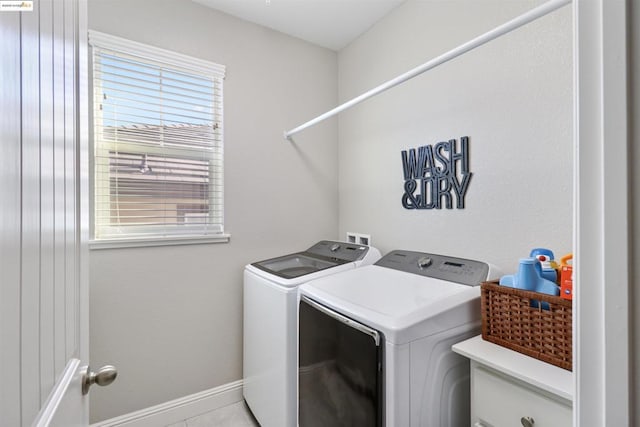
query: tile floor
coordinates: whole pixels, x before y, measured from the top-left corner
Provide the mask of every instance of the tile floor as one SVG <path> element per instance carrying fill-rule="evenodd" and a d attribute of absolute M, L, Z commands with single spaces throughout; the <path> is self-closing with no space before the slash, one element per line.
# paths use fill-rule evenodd
<path fill-rule="evenodd" d="M 244 401 L 243 401 L 185 420 L 165 427 L 260 427 L 250 412 Z"/>

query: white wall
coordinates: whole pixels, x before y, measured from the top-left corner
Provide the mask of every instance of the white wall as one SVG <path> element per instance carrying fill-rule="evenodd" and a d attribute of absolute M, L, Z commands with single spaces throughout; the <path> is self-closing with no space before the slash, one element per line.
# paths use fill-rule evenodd
<path fill-rule="evenodd" d="M 307 131 L 295 146 L 281 138 L 284 131 L 335 105 L 337 101 L 337 59 L 335 53 L 187 1 L 155 0 L 90 0 L 88 28 L 227 65 L 225 87 L 225 221 L 232 242 L 225 244 L 98 250 L 91 251 L 91 364 L 95 367 L 105 364 L 115 364 L 120 375 L 112 386 L 92 390 L 92 421 L 102 420 L 240 379 L 242 374 L 242 268 L 247 263 L 305 248 L 322 238 L 337 238 L 337 122 L 333 120 Z"/>
<path fill-rule="evenodd" d="M 397 248 L 437 252 L 490 261 L 508 270 L 516 269 L 518 258 L 528 255 L 530 248 L 540 246 L 552 248 L 558 258 L 571 250 L 572 239 L 572 32 L 571 7 L 566 7 L 374 98 L 342 114 L 339 119 L 339 188 L 340 206 L 339 231 L 371 232 L 373 243 L 384 252 Z M 340 100 L 345 101 L 458 45 L 530 9 L 541 2 L 521 1 L 421 1 L 409 0 L 375 25 L 371 30 L 340 52 L 338 58 Z M 401 151 L 464 136 L 470 137 L 470 169 L 473 174 L 463 210 L 407 210 L 402 207 L 403 181 Z"/>

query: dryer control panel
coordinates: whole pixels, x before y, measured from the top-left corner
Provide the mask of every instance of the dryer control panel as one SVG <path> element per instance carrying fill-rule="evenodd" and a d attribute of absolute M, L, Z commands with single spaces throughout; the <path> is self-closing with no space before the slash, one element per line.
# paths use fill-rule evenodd
<path fill-rule="evenodd" d="M 398 270 L 419 275 L 453 282 L 471 286 L 476 286 L 488 279 L 489 269 L 489 265 L 483 262 L 442 255 L 419 252 L 400 250 L 394 250 L 379 260 L 375 265 Z"/>

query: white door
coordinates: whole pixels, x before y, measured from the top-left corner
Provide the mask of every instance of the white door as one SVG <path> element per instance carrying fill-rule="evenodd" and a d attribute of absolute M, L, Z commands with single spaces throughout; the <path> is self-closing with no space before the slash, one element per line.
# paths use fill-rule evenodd
<path fill-rule="evenodd" d="M 32 426 L 88 426 L 88 397 L 82 393 L 82 372 L 86 369 L 88 357 L 87 262 L 88 214 L 86 31 L 86 3 L 82 0 L 39 0 L 32 2 L 33 10 L 9 11 L 4 7 L 0 10 L 0 205 L 0 425 L 15 427 Z"/>

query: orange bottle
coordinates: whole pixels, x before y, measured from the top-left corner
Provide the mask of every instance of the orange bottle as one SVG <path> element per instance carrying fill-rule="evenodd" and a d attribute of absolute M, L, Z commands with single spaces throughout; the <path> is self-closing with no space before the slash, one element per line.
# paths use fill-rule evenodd
<path fill-rule="evenodd" d="M 573 254 L 568 254 L 561 258 L 560 267 L 560 286 L 561 284 L 560 295 L 562 299 L 572 300 L 573 294 L 573 271 L 572 265 L 568 265 L 568 261 L 573 259 Z"/>

